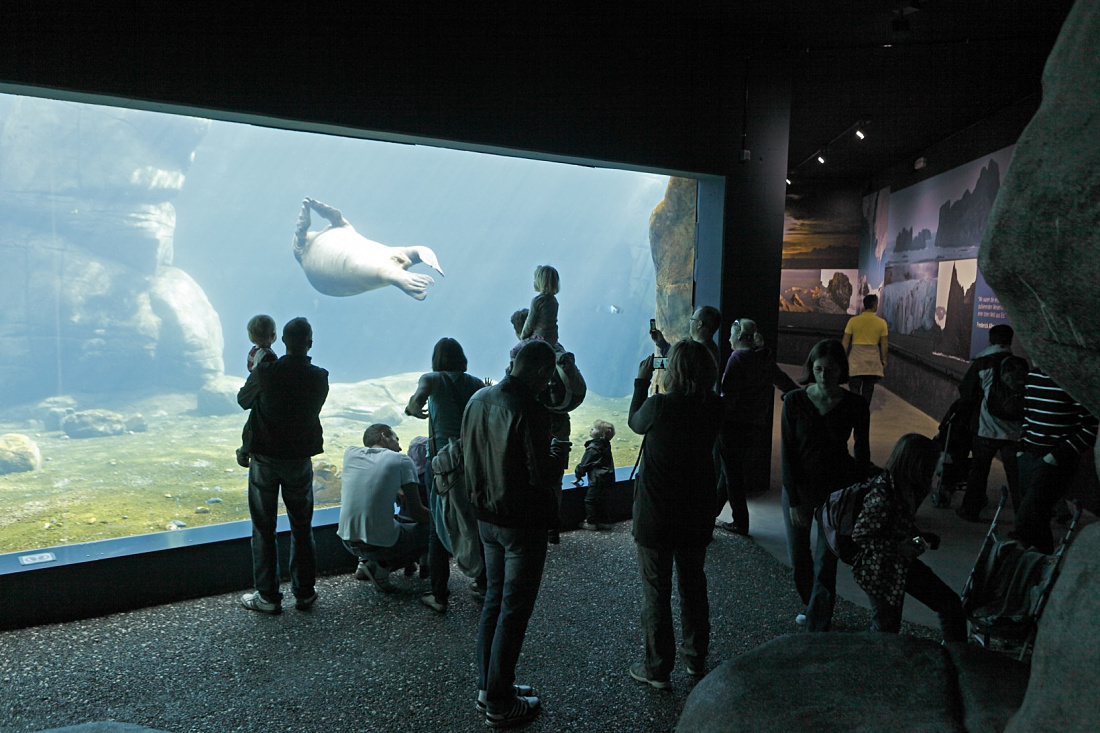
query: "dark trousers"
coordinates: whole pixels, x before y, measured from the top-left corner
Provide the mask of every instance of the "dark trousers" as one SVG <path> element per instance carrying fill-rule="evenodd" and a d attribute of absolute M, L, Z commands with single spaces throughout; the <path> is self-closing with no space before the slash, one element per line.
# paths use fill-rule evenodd
<path fill-rule="evenodd" d="M 590 523 L 606 523 L 610 521 L 607 507 L 614 482 L 612 478 L 602 478 L 592 482 L 591 478 L 587 488 L 584 501 L 586 521 Z"/>
<path fill-rule="evenodd" d="M 484 550 L 487 579 L 486 595 L 480 618 L 477 639 L 478 690 L 486 690 L 489 713 L 497 713 L 507 709 L 515 697 L 515 669 L 528 625 L 539 592 L 547 550 L 547 530 L 506 528 L 478 520 L 478 525 Z"/>
<path fill-rule="evenodd" d="M 716 445 L 721 457 L 722 475 L 718 485 L 716 516 L 720 513 L 728 500 L 730 506 L 733 524 L 748 533 L 750 520 L 747 503 L 749 491 L 760 492 L 767 490 L 770 455 L 767 444 L 770 437 L 770 428 L 744 425 L 726 425 L 720 431 Z"/>
<path fill-rule="evenodd" d="M 253 561 L 254 584 L 264 601 L 279 602 L 281 598 L 276 531 L 280 488 L 291 529 L 290 560 L 291 589 L 297 598 L 307 598 L 313 595 L 316 575 L 315 545 L 312 529 L 314 502 L 312 486 L 313 474 L 311 458 L 277 459 L 253 454 L 249 470 L 248 492 L 249 506 L 253 528 L 251 545 Z"/>
<path fill-rule="evenodd" d="M 672 549 L 656 549 L 637 545 L 638 558 L 642 584 L 642 612 L 641 617 L 646 653 L 646 673 L 652 679 L 667 680 L 674 666 L 676 653 L 671 604 L 673 565 L 676 565 L 683 637 L 680 653 L 695 667 L 702 669 L 708 654 L 710 635 L 709 606 L 704 568 L 707 546 Z"/>
<path fill-rule="evenodd" d="M 1054 553 L 1054 541 L 1050 526 L 1053 508 L 1072 479 L 1076 469 L 1076 460 L 1066 461 L 1056 466 L 1044 461 L 1043 457 L 1029 452 L 1018 455 L 1019 476 L 1024 495 L 1016 520 L 1014 536 L 1026 546 L 1032 546 L 1039 551 L 1048 554 Z"/>
<path fill-rule="evenodd" d="M 863 397 L 870 406 L 876 384 L 881 380 L 881 377 L 872 375 L 862 375 L 858 376 L 849 376 L 848 387 L 850 391 Z"/>
<path fill-rule="evenodd" d="M 961 504 L 962 510 L 969 515 L 976 515 L 988 504 L 987 493 L 988 478 L 993 458 L 999 454 L 1004 466 L 1014 513 L 1019 513 L 1021 500 L 1016 453 L 1017 447 L 1016 441 L 987 438 L 975 435 L 972 444 L 972 456 L 967 482 L 967 488 Z"/>
<path fill-rule="evenodd" d="M 966 641 L 967 633 L 966 619 L 959 596 L 925 564 L 918 559 L 914 559 L 908 569 L 905 592 L 938 614 L 944 641 Z M 884 600 L 868 594 L 872 612 L 872 623 L 871 630 L 876 632 L 899 633 L 902 617 L 903 605 L 893 606 L 887 604 Z"/>
<path fill-rule="evenodd" d="M 428 523 L 419 523 L 396 516 L 397 522 L 398 537 L 393 546 L 377 546 L 359 542 L 344 541 L 345 549 L 362 560 L 376 563 L 381 569 L 389 571 L 400 569 L 412 562 L 418 561 L 427 550 L 430 536 L 432 531 Z"/>
<path fill-rule="evenodd" d="M 811 525 L 804 528 L 795 527 L 791 521 L 789 499 L 786 489 L 781 494 L 781 503 L 786 534 L 789 560 L 792 566 L 796 590 L 806 607 L 807 631 L 828 631 L 831 627 L 831 620 L 835 604 L 837 563 L 838 559 L 829 548 L 815 514 L 818 530 L 811 552 Z"/>

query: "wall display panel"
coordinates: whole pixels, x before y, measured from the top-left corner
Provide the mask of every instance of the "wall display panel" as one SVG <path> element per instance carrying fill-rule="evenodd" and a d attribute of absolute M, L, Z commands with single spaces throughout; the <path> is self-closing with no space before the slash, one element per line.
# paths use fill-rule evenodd
<path fill-rule="evenodd" d="M 975 309 L 975 283 L 977 275 L 977 259 L 940 261 L 938 265 L 935 319 L 938 330 L 933 339 L 933 353 L 962 361 L 969 361 L 972 351 L 971 346 Z"/>
<path fill-rule="evenodd" d="M 858 311 L 856 306 L 861 304 L 855 292 L 859 272 L 855 269 L 843 269 L 828 268 L 819 270 L 784 269 L 782 273 L 780 301 L 780 312 L 793 313 L 819 313 L 855 315 Z"/>
<path fill-rule="evenodd" d="M 616 423 L 616 463 L 633 464 L 638 442 L 624 424 L 637 361 L 652 350 L 647 328 L 655 306 L 655 276 L 649 236 L 650 215 L 665 195 L 669 177 L 287 131 L 196 118 L 35 98 L 0 96 L 0 318 L 0 552 L 247 519 L 246 472 L 233 460 L 245 419 L 234 398 L 246 375 L 247 322 L 254 314 L 269 313 L 280 326 L 294 316 L 307 316 L 314 327 L 313 362 L 329 370 L 332 389 L 322 417 L 327 449 L 316 461 L 317 506 L 338 504 L 341 455 L 372 421 L 393 423 L 405 447 L 428 426 L 401 413 L 421 373 L 429 370 L 432 345 L 442 336 L 462 342 L 474 375 L 500 379 L 515 339 L 508 316 L 531 302 L 534 266 L 552 263 L 561 273 L 559 332 L 588 382 L 588 399 L 573 415 L 574 463 L 594 418 Z M 304 196 L 339 209 L 371 253 L 348 251 L 344 268 L 295 257 L 295 229 Z M 310 230 L 317 233 L 329 223 L 314 209 Z"/>

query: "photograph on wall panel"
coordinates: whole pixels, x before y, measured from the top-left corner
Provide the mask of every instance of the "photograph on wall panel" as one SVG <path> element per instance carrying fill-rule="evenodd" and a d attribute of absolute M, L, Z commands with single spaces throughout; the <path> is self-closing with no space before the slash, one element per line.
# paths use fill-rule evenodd
<path fill-rule="evenodd" d="M 899 191 L 891 192 L 885 264 L 893 265 L 934 260 L 956 260 L 976 258 L 992 205 L 998 192 L 1014 146 L 1010 146 Z"/>
<path fill-rule="evenodd" d="M 879 294 L 883 284 L 884 274 L 884 258 L 887 250 L 890 200 L 890 189 L 886 187 L 864 197 L 862 203 L 862 217 L 860 235 L 859 274 L 858 294 L 860 298 L 871 293 Z"/>
<path fill-rule="evenodd" d="M 845 314 L 854 315 L 859 312 L 861 304 L 860 298 L 855 294 L 855 285 L 859 272 L 854 269 L 827 268 L 811 270 L 783 270 L 779 308 L 781 312 Z"/>
<path fill-rule="evenodd" d="M 974 320 L 975 284 L 977 273 L 977 261 L 973 259 L 939 262 L 935 314 L 935 318 L 939 331 L 933 335 L 933 353 L 962 361 L 968 361 L 971 357 L 971 341 Z"/>
<path fill-rule="evenodd" d="M 879 315 L 887 321 L 891 334 L 914 335 L 928 338 L 933 336 L 938 328 L 935 317 L 936 311 L 937 280 L 939 269 L 936 262 L 922 262 L 913 264 L 892 265 L 885 268 Z"/>

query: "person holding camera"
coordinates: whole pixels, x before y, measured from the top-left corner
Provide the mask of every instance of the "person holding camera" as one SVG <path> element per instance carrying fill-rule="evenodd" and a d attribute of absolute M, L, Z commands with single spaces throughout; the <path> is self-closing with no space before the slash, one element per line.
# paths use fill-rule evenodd
<path fill-rule="evenodd" d="M 645 436 L 636 479 L 632 531 L 636 543 L 642 586 L 642 625 L 646 652 L 644 661 L 632 664 L 628 672 L 633 679 L 659 689 L 668 689 L 676 655 L 671 604 L 673 564 L 677 570 L 683 640 L 680 651 L 690 676 L 704 676 L 710 636 L 709 606 L 704 568 L 707 547 L 712 540 L 716 485 L 713 452 L 719 426 L 721 407 L 718 395 L 711 389 L 718 369 L 704 344 L 686 338 L 672 346 L 662 377 L 664 392 L 648 396 L 653 373 L 653 357 L 647 357 L 640 365 L 627 422 L 634 432 Z"/>
<path fill-rule="evenodd" d="M 852 566 L 854 580 L 867 595 L 872 609 L 872 632 L 900 633 L 904 596 L 909 594 L 938 614 L 944 641 L 966 641 L 966 619 L 959 596 L 925 564 L 917 558 L 928 548 L 934 549 L 940 543 L 934 535 L 922 536 L 915 523 L 916 510 L 931 490 L 931 483 L 940 452 L 933 440 L 922 435 L 910 432 L 897 441 L 882 473 L 868 481 L 870 487 L 852 531 L 852 539 L 858 550 Z"/>

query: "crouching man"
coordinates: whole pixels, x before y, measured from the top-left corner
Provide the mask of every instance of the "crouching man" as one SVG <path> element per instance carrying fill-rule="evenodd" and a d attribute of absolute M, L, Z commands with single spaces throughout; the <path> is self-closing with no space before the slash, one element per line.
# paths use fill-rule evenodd
<path fill-rule="evenodd" d="M 379 591 L 388 592 L 391 588 L 388 576 L 392 570 L 402 568 L 421 557 L 427 550 L 430 527 L 430 513 L 421 502 L 418 491 L 417 473 L 413 461 L 402 453 L 398 438 L 390 426 L 383 424 L 372 424 L 363 434 L 363 447 L 350 446 L 345 452 L 342 474 L 342 490 L 338 534 L 347 549 L 361 559 L 355 575 L 357 579 L 371 581 Z M 400 507 L 400 515 L 394 515 L 394 504 Z"/>

